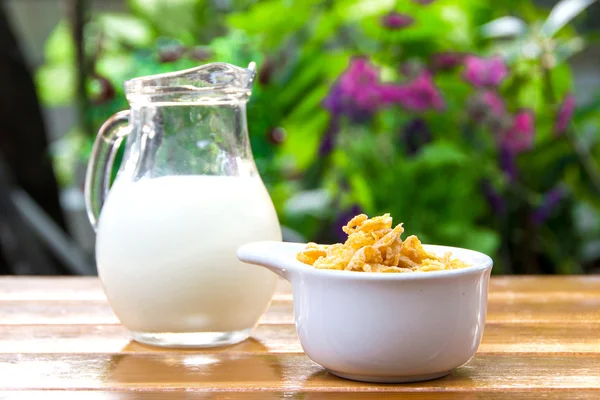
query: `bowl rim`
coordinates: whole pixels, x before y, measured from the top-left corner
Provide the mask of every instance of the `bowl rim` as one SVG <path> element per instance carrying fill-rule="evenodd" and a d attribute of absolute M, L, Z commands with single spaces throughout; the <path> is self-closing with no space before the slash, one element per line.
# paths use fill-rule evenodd
<path fill-rule="evenodd" d="M 442 253 L 448 251 L 453 252 L 457 251 L 470 254 L 472 258 L 480 259 L 481 261 L 464 268 L 451 270 L 433 271 L 419 271 L 408 273 L 386 273 L 320 269 L 296 260 L 295 255 L 306 248 L 307 243 L 276 242 L 255 242 L 241 247 L 240 251 L 245 247 L 265 247 L 262 253 L 244 261 L 259 265 L 271 264 L 270 269 L 274 269 L 273 265 L 277 264 L 277 269 L 303 274 L 316 275 L 325 277 L 355 280 L 403 281 L 441 279 L 453 278 L 463 276 L 480 274 L 493 269 L 493 259 L 486 254 L 470 249 L 448 246 L 423 244 L 424 248 L 437 253 Z M 269 247 L 278 249 L 281 254 L 268 256 Z M 275 258 L 279 258 L 279 262 L 275 262 Z M 295 257 L 290 257 L 291 253 Z M 254 252 L 258 253 L 255 248 Z"/>

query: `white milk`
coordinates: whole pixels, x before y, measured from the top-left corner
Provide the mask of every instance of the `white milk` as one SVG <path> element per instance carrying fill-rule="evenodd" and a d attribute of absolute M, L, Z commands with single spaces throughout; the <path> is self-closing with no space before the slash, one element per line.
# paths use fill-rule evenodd
<path fill-rule="evenodd" d="M 115 183 L 102 210 L 97 231 L 96 254 L 99 274 L 112 307 L 124 326 L 135 332 L 230 332 L 253 327 L 267 307 L 276 286 L 276 276 L 263 268 L 242 263 L 236 259 L 236 249 L 244 243 L 261 240 L 282 240 L 277 217 L 267 192 L 260 179 L 247 177 L 191 176 L 172 176 L 144 180 L 134 183 Z"/>

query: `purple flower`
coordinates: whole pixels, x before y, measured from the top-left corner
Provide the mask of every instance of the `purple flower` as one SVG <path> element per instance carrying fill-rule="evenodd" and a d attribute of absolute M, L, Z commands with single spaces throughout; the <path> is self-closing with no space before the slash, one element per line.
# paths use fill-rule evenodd
<path fill-rule="evenodd" d="M 505 105 L 504 100 L 496 91 L 487 90 L 482 93 L 481 97 L 481 101 L 483 105 L 487 108 L 487 110 L 495 116 L 501 116 L 505 111 Z"/>
<path fill-rule="evenodd" d="M 381 101 L 386 104 L 400 104 L 405 108 L 412 111 L 425 111 L 429 109 L 443 110 L 445 105 L 441 94 L 433 81 L 431 74 L 427 71 L 423 71 L 418 77 L 407 84 L 403 85 L 381 85 L 380 89 Z"/>
<path fill-rule="evenodd" d="M 489 58 L 481 58 L 469 55 L 465 57 L 465 69 L 463 75 L 465 80 L 477 87 L 491 86 L 493 87 L 497 86 L 505 79 L 508 74 L 508 69 L 501 57 L 497 56 Z"/>
<path fill-rule="evenodd" d="M 501 138 L 501 144 L 502 148 L 513 154 L 518 154 L 524 151 L 530 150 L 533 146 L 535 134 L 535 116 L 532 110 L 521 110 L 514 116 L 511 128 L 507 130 Z"/>
<path fill-rule="evenodd" d="M 510 182 L 514 182 L 518 175 L 518 169 L 516 164 L 515 155 L 505 148 L 501 148 L 499 153 L 500 158 L 499 163 L 501 168 L 504 172 Z"/>
<path fill-rule="evenodd" d="M 423 71 L 414 79 L 406 84 L 381 84 L 378 80 L 378 71 L 364 58 L 353 58 L 348 67 L 333 86 L 323 102 L 323 106 L 330 111 L 333 117 L 347 116 L 354 121 L 363 121 L 371 117 L 379 107 L 395 104 L 399 104 L 411 111 L 423 111 L 431 109 L 441 110 L 445 107 L 441 94 L 435 84 L 429 71 Z"/>
<path fill-rule="evenodd" d="M 408 123 L 403 130 L 400 138 L 408 155 L 415 155 L 421 148 L 432 140 L 432 134 L 423 118 L 416 118 Z"/>
<path fill-rule="evenodd" d="M 346 115 L 355 121 L 367 118 L 376 110 L 379 105 L 380 94 L 378 88 L 378 72 L 376 68 L 371 65 L 367 59 L 360 57 L 356 57 L 351 60 L 349 66 L 342 74 L 332 88 L 323 103 L 324 107 L 330 111 L 335 116 Z"/>
<path fill-rule="evenodd" d="M 541 204 L 532 212 L 531 219 L 534 225 L 539 226 L 546 222 L 555 210 L 560 203 L 566 196 L 566 190 L 561 187 L 556 187 L 544 194 Z"/>
<path fill-rule="evenodd" d="M 482 190 L 485 198 L 493 211 L 495 215 L 503 215 L 506 209 L 506 205 L 504 200 L 498 192 L 488 180 L 485 180 L 482 184 Z"/>
<path fill-rule="evenodd" d="M 432 67 L 435 71 L 447 71 L 452 70 L 461 65 L 465 57 L 464 54 L 456 52 L 443 52 L 432 55 L 431 59 L 431 63 Z"/>
<path fill-rule="evenodd" d="M 575 97 L 571 94 L 567 94 L 559 108 L 555 122 L 554 133 L 558 136 L 564 133 L 568 127 L 572 119 L 575 108 Z"/>
<path fill-rule="evenodd" d="M 484 90 L 477 93 L 469 100 L 468 111 L 470 118 L 476 122 L 484 122 L 482 121 L 493 122 L 498 121 L 505 115 L 505 103 L 503 98 L 494 90 Z"/>
<path fill-rule="evenodd" d="M 328 156 L 333 150 L 335 146 L 335 142 L 337 135 L 339 132 L 339 124 L 336 117 L 331 119 L 328 127 L 321 139 L 318 151 L 319 156 L 322 157 Z"/>
<path fill-rule="evenodd" d="M 381 25 L 388 29 L 395 30 L 402 29 L 413 24 L 415 20 L 411 16 L 395 12 L 391 12 L 381 17 Z"/>

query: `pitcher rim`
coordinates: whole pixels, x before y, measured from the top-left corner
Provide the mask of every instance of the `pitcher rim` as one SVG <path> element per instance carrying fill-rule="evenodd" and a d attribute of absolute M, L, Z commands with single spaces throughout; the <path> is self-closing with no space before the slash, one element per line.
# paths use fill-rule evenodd
<path fill-rule="evenodd" d="M 126 96 L 130 102 L 150 96 L 158 96 L 157 101 L 161 101 L 160 96 L 168 96 L 190 94 L 197 94 L 213 100 L 221 95 L 226 99 L 232 96 L 239 99 L 248 98 L 251 94 L 252 87 L 256 74 L 256 66 L 255 62 L 250 62 L 247 68 L 240 67 L 235 65 L 223 62 L 214 62 L 187 69 L 137 77 L 125 81 L 123 85 Z M 247 77 L 240 82 L 246 85 L 232 85 L 233 77 L 231 81 L 223 83 L 215 83 L 210 86 L 194 86 L 193 74 L 205 70 L 209 67 L 223 67 L 232 68 L 234 72 L 245 73 Z M 161 85 L 160 81 L 164 79 L 174 79 L 181 77 L 183 81 L 188 75 L 190 84 L 179 83 L 172 85 Z"/>

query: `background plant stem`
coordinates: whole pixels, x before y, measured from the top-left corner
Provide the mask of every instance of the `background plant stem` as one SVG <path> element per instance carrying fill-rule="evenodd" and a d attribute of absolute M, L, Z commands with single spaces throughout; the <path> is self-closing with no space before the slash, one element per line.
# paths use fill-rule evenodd
<path fill-rule="evenodd" d="M 78 123 L 82 131 L 88 136 L 94 136 L 93 128 L 89 122 L 88 117 L 89 101 L 86 88 L 86 81 L 89 70 L 89 64 L 86 58 L 85 51 L 84 28 L 86 22 L 88 5 L 87 0 L 68 0 L 68 13 L 71 24 L 72 34 L 75 47 L 76 79 L 76 102 Z"/>
<path fill-rule="evenodd" d="M 600 171 L 587 147 L 581 142 L 575 132 L 574 124 L 571 122 L 565 131 L 565 136 L 573 151 L 580 165 L 588 176 L 596 192 L 600 194 Z M 550 70 L 546 67 L 542 67 L 545 81 L 546 95 L 550 103 L 555 107 L 559 107 L 550 74 Z"/>

